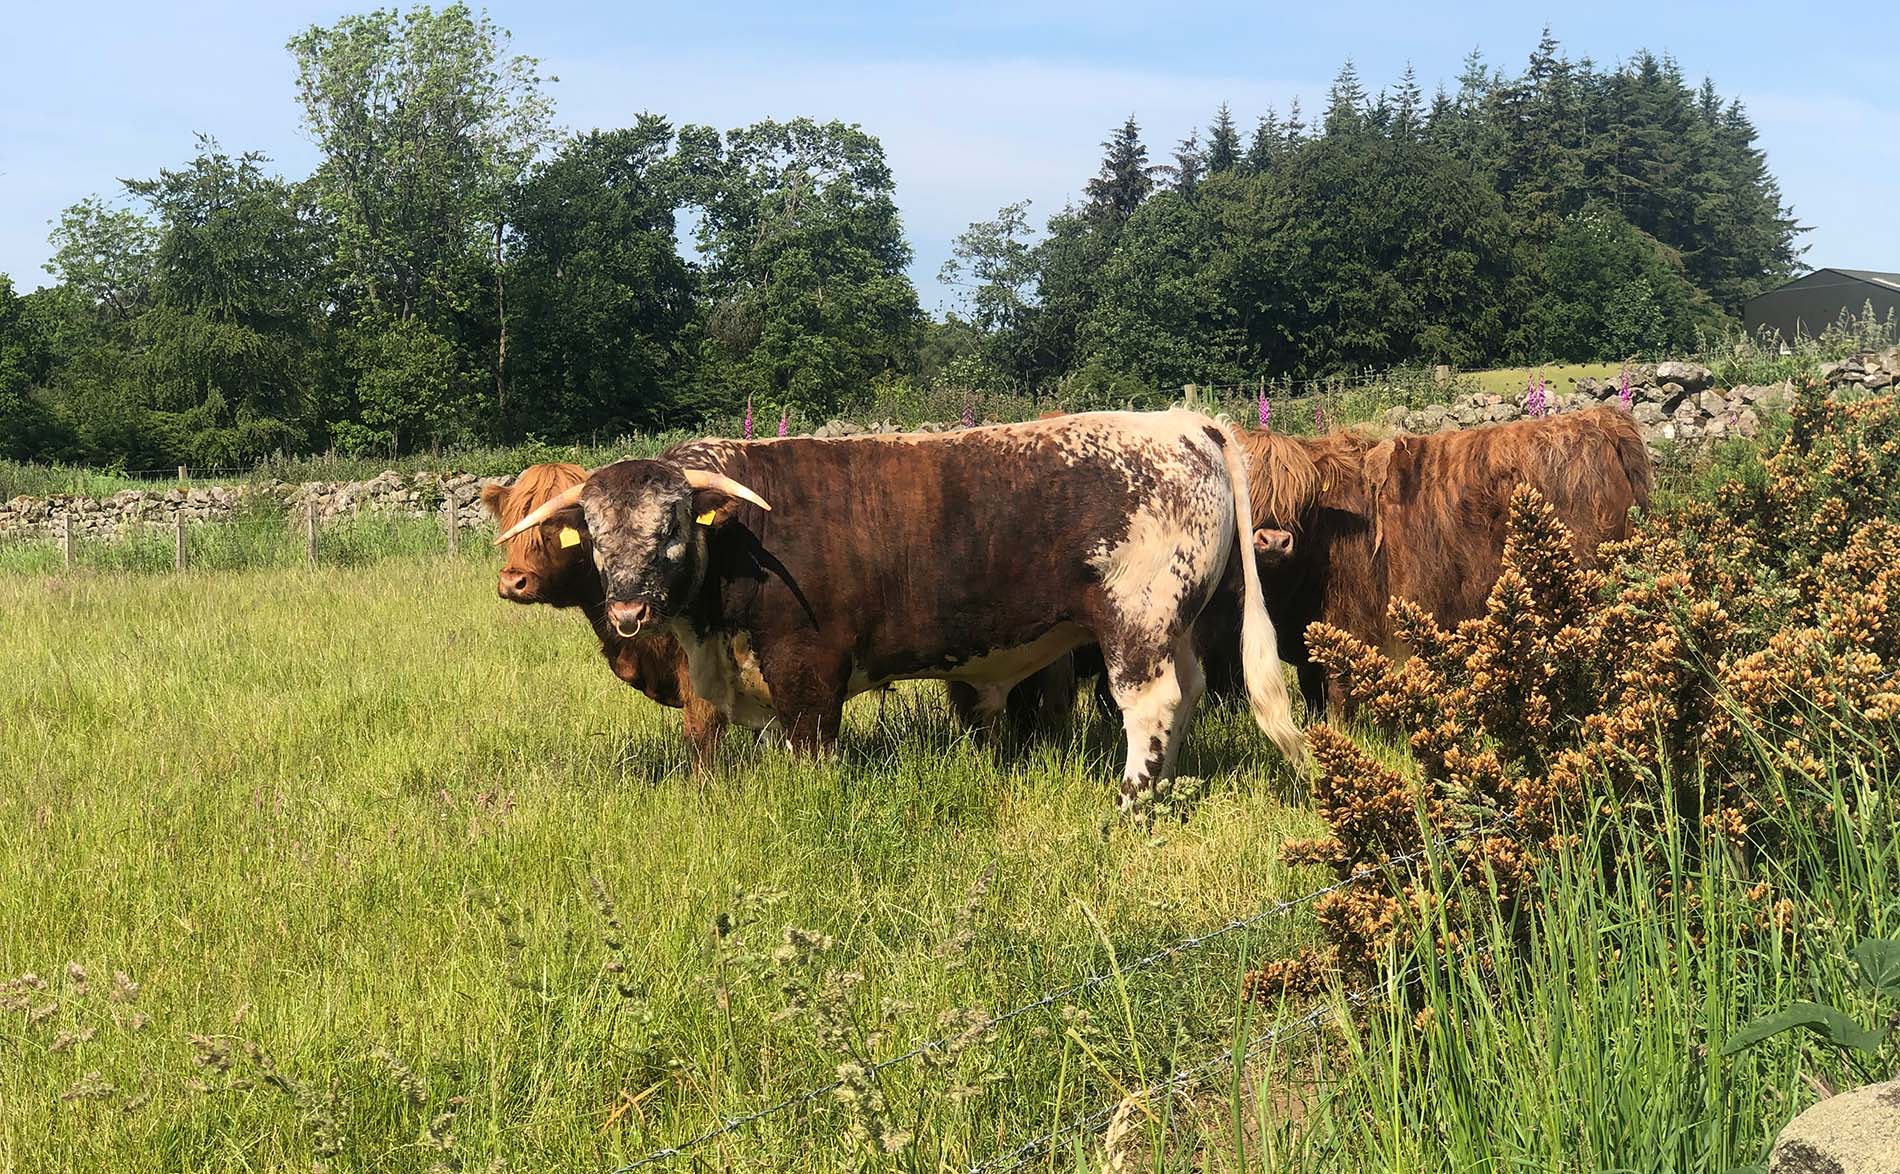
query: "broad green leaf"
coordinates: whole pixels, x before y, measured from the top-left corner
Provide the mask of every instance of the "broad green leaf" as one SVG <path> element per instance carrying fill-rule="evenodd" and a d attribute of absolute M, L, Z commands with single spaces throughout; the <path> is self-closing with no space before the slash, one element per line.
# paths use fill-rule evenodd
<path fill-rule="evenodd" d="M 1781 1012 L 1758 1019 L 1730 1038 L 1723 1048 L 1723 1055 L 1732 1055 L 1775 1035 L 1796 1028 L 1805 1027 L 1840 1047 L 1851 1048 L 1871 1054 L 1879 1048 L 1885 1032 L 1863 1029 L 1846 1015 L 1834 1008 L 1814 1003 L 1798 1002 Z"/>
<path fill-rule="evenodd" d="M 1900 994 L 1900 941 L 1869 937 L 1862 940 L 1849 955 L 1860 969 L 1862 985 L 1876 994 Z"/>

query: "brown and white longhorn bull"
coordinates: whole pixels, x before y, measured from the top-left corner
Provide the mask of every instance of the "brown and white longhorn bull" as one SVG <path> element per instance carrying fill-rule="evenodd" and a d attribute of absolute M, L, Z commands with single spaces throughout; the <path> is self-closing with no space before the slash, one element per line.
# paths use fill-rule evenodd
<path fill-rule="evenodd" d="M 586 530 L 602 582 L 608 623 L 623 639 L 663 630 L 685 649 L 694 691 L 737 723 L 757 728 L 775 721 L 796 750 L 813 751 L 833 744 L 846 698 L 897 679 L 944 679 L 972 684 L 986 713 L 999 714 L 1011 687 L 1083 644 L 1099 643 L 1128 740 L 1120 802 L 1125 811 L 1169 773 L 1205 683 L 1192 629 L 1227 575 L 1237 575 L 1244 677 L 1256 721 L 1292 761 L 1304 760 L 1251 552 L 1253 524 L 1243 453 L 1231 428 L 1193 412 L 1093 413 L 935 435 L 693 442 L 658 458 L 612 463 L 522 518 L 501 540 L 552 521 Z"/>

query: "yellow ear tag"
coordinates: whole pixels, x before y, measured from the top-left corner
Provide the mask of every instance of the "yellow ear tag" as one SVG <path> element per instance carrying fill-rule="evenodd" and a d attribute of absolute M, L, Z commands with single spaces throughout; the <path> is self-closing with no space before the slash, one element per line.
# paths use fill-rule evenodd
<path fill-rule="evenodd" d="M 562 548 L 574 547 L 581 543 L 581 538 L 577 530 L 572 527 L 564 527 L 559 534 L 559 543 Z"/>
<path fill-rule="evenodd" d="M 695 518 L 695 521 L 702 526 L 711 526 L 716 514 L 716 509 L 710 509 Z"/>

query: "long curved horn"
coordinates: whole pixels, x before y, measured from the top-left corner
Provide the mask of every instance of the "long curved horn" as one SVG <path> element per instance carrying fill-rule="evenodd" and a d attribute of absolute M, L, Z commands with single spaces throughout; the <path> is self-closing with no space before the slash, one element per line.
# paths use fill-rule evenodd
<path fill-rule="evenodd" d="M 502 545 L 519 534 L 540 524 L 555 514 L 574 505 L 579 501 L 586 484 L 582 481 L 561 492 L 539 506 L 498 536 L 495 545 Z"/>
<path fill-rule="evenodd" d="M 690 487 L 696 490 L 705 489 L 716 490 L 751 503 L 768 512 L 773 508 L 761 497 L 746 486 L 731 478 L 719 473 L 706 470 L 687 468 L 682 471 Z"/>

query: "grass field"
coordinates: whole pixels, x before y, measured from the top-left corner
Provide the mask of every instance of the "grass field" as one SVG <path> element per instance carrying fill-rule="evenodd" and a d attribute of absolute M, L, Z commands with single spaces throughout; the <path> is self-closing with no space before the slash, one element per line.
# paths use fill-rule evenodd
<path fill-rule="evenodd" d="M 1889 718 L 1809 727 L 1812 758 L 1698 759 L 1697 772 L 1742 772 L 1772 848 L 1751 852 L 1718 835 L 1663 771 L 1616 806 L 1589 788 L 1576 838 L 1540 866 L 1537 898 L 1502 916 L 1482 875 L 1410 904 L 1365 1000 L 1346 1008 L 1340 989 L 1278 1007 L 1243 1002 L 1243 972 L 1321 941 L 1309 905 L 1174 952 L 1166 949 L 1318 887 L 1332 872 L 1280 864 L 1283 841 L 1317 833 L 1357 800 L 1321 790 L 1316 814 L 1244 714 L 1204 709 L 1182 763 L 1208 790 L 1151 827 L 1110 818 L 1119 746 L 1099 721 L 1033 748 L 997 753 L 958 734 L 931 686 L 853 702 L 837 758 L 803 763 L 734 733 L 710 781 L 686 777 L 676 719 L 612 680 L 579 617 L 496 600 L 493 549 L 473 537 L 450 559 L 433 524 L 365 520 L 339 528 L 316 570 L 280 522 L 206 530 L 190 572 L 172 573 L 165 536 L 87 547 L 70 575 L 48 545 L 0 548 L 0 895 L 0 1170 L 614 1170 L 733 1118 L 787 1104 L 656 1169 L 965 1170 L 1054 1129 L 1061 1135 L 1029 1168 L 1070 1171 L 1747 1170 L 1817 1090 L 1900 1073 L 1900 1031 L 1860 1070 L 1810 1036 L 1792 1035 L 1731 1059 L 1721 1048 L 1744 1023 L 1804 998 L 1836 1004 L 1866 1023 L 1895 1012 L 1856 995 L 1846 951 L 1865 935 L 1900 938 L 1900 733 Z M 1707 499 L 1721 480 L 1762 478 L 1758 454 L 1731 445 L 1686 471 L 1673 495 Z M 1885 473 L 1831 492 L 1817 517 L 1889 509 Z M 1330 1023 L 1252 1048 L 1265 1029 L 1330 1011 Z M 986 1030 L 986 1020 L 1095 976 L 1104 979 Z M 1412 776 L 1407 754 L 1356 731 L 1378 762 Z M 1441 953 L 1453 904 L 1462 948 Z M 1860 449 L 1892 455 L 1882 431 Z"/>
<path fill-rule="evenodd" d="M 928 690 L 854 703 L 839 762 L 804 765 L 730 737 L 721 777 L 703 787 L 683 777 L 676 719 L 612 680 L 577 617 L 499 602 L 485 560 L 396 557 L 362 568 L 0 580 L 0 877 L 0 979 L 29 975 L 22 1012 L 0 1018 L 0 1170 L 270 1169 L 423 1169 L 447 1155 L 469 1169 L 602 1169 L 834 1075 L 845 1053 L 873 1060 L 956 1029 L 956 1009 L 996 1012 L 1125 958 L 1249 912 L 1316 879 L 1283 873 L 1275 845 L 1314 821 L 1286 805 L 1271 750 L 1238 712 L 1206 713 L 1185 764 L 1213 784 L 1187 823 L 1110 827 L 1112 752 L 1099 737 L 1002 760 L 954 735 Z M 736 1135 L 707 1154 L 742 1169 L 852 1167 L 851 1123 L 915 1133 L 907 1166 L 957 1165 L 1008 1143 L 1232 1036 L 1239 968 L 1308 931 L 1275 921 L 1016 1021 L 969 1050 L 880 1076 L 880 1106 L 824 1100 Z M 789 925 L 835 940 L 824 952 L 773 962 Z"/>
<path fill-rule="evenodd" d="M 1505 368 L 1460 373 L 1461 381 L 1473 383 L 1478 389 L 1488 393 L 1521 398 L 1525 394 L 1529 381 L 1540 375 L 1551 391 L 1568 391 L 1576 380 L 1587 377 L 1614 378 L 1621 368 L 1618 364 L 1598 363 L 1560 364 Z"/>

